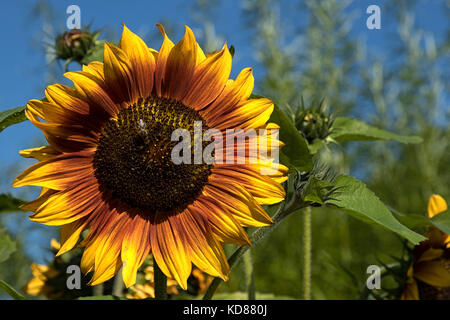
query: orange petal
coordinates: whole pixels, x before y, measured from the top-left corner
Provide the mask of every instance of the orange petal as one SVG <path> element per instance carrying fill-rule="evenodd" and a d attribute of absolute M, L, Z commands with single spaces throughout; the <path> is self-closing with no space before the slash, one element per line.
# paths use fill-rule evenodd
<path fill-rule="evenodd" d="M 110 93 L 116 98 L 115 102 L 119 104 L 126 102 L 127 104 L 135 102 L 139 96 L 138 95 L 132 72 L 131 62 L 125 52 L 119 48 L 108 43 L 106 43 L 104 53 L 104 63 L 105 83 L 110 89 Z"/>
<path fill-rule="evenodd" d="M 97 107 L 95 108 L 103 108 L 109 115 L 114 117 L 120 111 L 119 106 L 115 104 L 107 92 L 105 83 L 100 79 L 93 75 L 87 72 L 79 71 L 75 71 L 73 72 L 69 72 L 64 74 L 68 79 L 72 80 L 77 91 L 83 98 L 87 99 Z"/>
<path fill-rule="evenodd" d="M 102 233 L 99 237 L 100 238 L 98 242 L 96 240 L 96 248 L 94 267 L 94 273 L 92 278 L 89 283 L 91 285 L 96 285 L 112 278 L 119 270 L 122 266 L 122 262 L 120 257 L 120 253 L 122 246 L 123 239 L 125 235 L 123 230 L 131 220 L 127 214 L 122 214 L 121 216 L 116 218 L 116 223 L 109 228 L 107 232 Z"/>
<path fill-rule="evenodd" d="M 443 249 L 439 249 L 429 248 L 424 252 L 422 253 L 417 262 L 420 263 L 420 262 L 431 261 L 436 259 L 440 257 L 444 254 L 444 250 Z"/>
<path fill-rule="evenodd" d="M 213 121 L 210 120 L 209 125 L 218 129 L 224 129 L 239 128 L 243 129 L 252 128 L 258 128 L 264 125 L 269 120 L 274 108 L 273 102 L 265 97 L 260 99 L 253 99 L 241 102 L 237 105 L 229 112 Z"/>
<path fill-rule="evenodd" d="M 175 279 L 181 287 L 185 290 L 187 289 L 187 280 L 190 274 L 192 266 L 191 259 L 188 251 L 185 246 L 185 241 L 180 227 L 177 223 L 176 216 L 172 216 L 167 218 L 163 221 L 152 224 L 150 232 L 151 245 L 152 253 L 156 262 L 163 273 L 167 276 Z"/>
<path fill-rule="evenodd" d="M 248 99 L 254 87 L 254 78 L 252 72 L 252 68 L 245 68 L 239 74 L 235 81 L 229 79 L 224 89 L 218 97 L 205 109 L 201 111 L 201 114 L 209 124 L 218 118 L 222 118 L 223 115 L 233 110 L 234 106 L 240 102 Z"/>
<path fill-rule="evenodd" d="M 187 245 L 191 252 L 192 262 L 199 268 L 211 275 L 216 277 L 220 277 L 225 281 L 228 279 L 229 267 L 226 256 L 220 243 L 212 236 L 207 220 L 200 215 L 187 209 L 177 216 L 183 229 L 184 234 L 186 238 Z"/>
<path fill-rule="evenodd" d="M 231 69 L 232 59 L 225 42 L 224 48 L 218 52 L 209 56 L 195 68 L 191 86 L 189 91 L 183 99 L 183 103 L 197 110 L 202 109 L 218 97 L 223 90 L 228 80 Z"/>
<path fill-rule="evenodd" d="M 44 102 L 37 100 L 30 100 L 25 111 L 28 119 L 39 128 L 53 135 L 66 137 L 73 141 L 87 141 L 95 145 L 98 136 L 97 132 L 98 128 L 98 121 L 96 124 L 89 118 L 77 113 L 61 107 L 52 103 Z M 73 139 L 76 135 L 80 136 L 77 140 Z M 45 120 L 46 122 L 41 122 L 38 118 Z"/>
<path fill-rule="evenodd" d="M 48 225 L 62 225 L 70 223 L 86 216 L 93 212 L 97 206 L 101 205 L 103 201 L 96 181 L 87 182 L 90 180 L 83 182 L 68 190 L 60 191 L 51 195 L 44 203 L 36 209 L 34 214 L 29 218 L 33 221 Z"/>
<path fill-rule="evenodd" d="M 156 65 L 154 56 L 142 39 L 133 33 L 123 24 L 123 31 L 119 46 L 127 55 L 131 63 L 133 76 L 137 87 L 139 96 L 144 98 L 150 96 L 152 92 L 154 75 Z"/>
<path fill-rule="evenodd" d="M 92 154 L 80 153 L 82 152 L 74 154 L 64 154 L 48 160 L 42 161 L 32 166 L 26 170 L 15 179 L 13 183 L 13 187 L 18 187 L 26 185 L 46 187 L 47 188 L 55 190 L 63 190 L 71 187 L 82 179 L 93 175 L 92 158 Z"/>
<path fill-rule="evenodd" d="M 137 214 L 133 219 L 132 223 L 129 224 L 122 244 L 121 259 L 123 263 L 123 268 L 122 273 L 124 282 L 127 288 L 135 284 L 137 271 L 144 261 L 149 253 L 150 249 L 150 236 L 149 232 L 150 228 L 150 224 L 147 220 L 143 219 Z"/>
<path fill-rule="evenodd" d="M 164 40 L 156 59 L 155 80 L 154 84 L 156 93 L 158 96 L 162 96 L 162 90 L 166 67 L 168 57 L 171 51 L 174 46 L 173 42 L 168 38 L 162 25 L 157 23 L 157 25 L 160 31 L 164 38 Z"/>
<path fill-rule="evenodd" d="M 24 210 L 33 212 L 37 210 L 43 203 L 47 201 L 50 196 L 57 192 L 57 191 L 49 189 L 43 188 L 42 188 L 40 196 L 36 199 L 20 206 L 20 208 Z"/>
<path fill-rule="evenodd" d="M 59 256 L 71 250 L 77 243 L 82 232 L 87 226 L 87 219 L 79 219 L 68 224 L 62 225 L 61 228 L 60 234 L 61 246 L 59 250 L 55 256 Z"/>
<path fill-rule="evenodd" d="M 236 166 L 216 165 L 212 169 L 212 173 L 218 175 L 217 178 L 219 181 L 223 179 L 223 181 L 233 184 L 239 184 L 247 190 L 255 199 L 259 204 L 275 204 L 285 199 L 285 191 L 281 185 L 269 177 L 261 175 L 258 171 L 251 170 L 247 167 L 235 165 Z"/>
<path fill-rule="evenodd" d="M 81 70 L 89 73 L 104 81 L 105 81 L 104 69 L 104 65 L 103 62 L 95 61 L 92 62 L 87 65 L 83 65 Z"/>
<path fill-rule="evenodd" d="M 241 227 L 239 222 L 228 212 L 226 208 L 221 205 L 217 200 L 201 194 L 197 199 L 189 208 L 191 211 L 201 215 L 207 219 L 214 233 L 221 242 L 232 243 L 239 245 L 250 245 L 251 243 L 245 230 Z"/>
<path fill-rule="evenodd" d="M 60 84 L 55 84 L 47 87 L 45 91 L 45 95 L 49 102 L 53 103 L 69 110 L 82 114 L 89 114 L 91 108 L 89 104 L 84 100 L 80 97 L 76 90 Z"/>
<path fill-rule="evenodd" d="M 22 157 L 29 158 L 34 158 L 40 161 L 47 160 L 52 158 L 59 154 L 60 153 L 55 150 L 50 146 L 44 146 L 42 147 L 27 149 L 19 151 L 19 153 Z"/>
<path fill-rule="evenodd" d="M 205 186 L 205 193 L 209 194 L 209 195 L 222 203 L 239 223 L 243 226 L 256 227 L 268 226 L 272 223 L 272 219 L 267 214 L 264 210 L 256 201 L 249 192 L 239 185 L 233 185 L 225 183 L 222 181 L 218 181 L 213 178 L 209 180 L 209 185 Z"/>
<path fill-rule="evenodd" d="M 162 96 L 182 101 L 187 92 L 190 87 L 191 81 L 193 77 L 196 64 L 197 52 L 197 44 L 195 37 L 190 28 L 186 26 L 185 29 L 185 35 L 172 49 L 169 54 L 165 68 L 162 90 Z"/>

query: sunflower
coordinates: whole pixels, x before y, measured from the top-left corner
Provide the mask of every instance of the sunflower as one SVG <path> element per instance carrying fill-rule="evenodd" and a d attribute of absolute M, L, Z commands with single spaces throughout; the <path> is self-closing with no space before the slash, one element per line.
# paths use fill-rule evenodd
<path fill-rule="evenodd" d="M 67 273 L 68 267 L 75 264 L 81 260 L 81 250 L 75 250 L 70 253 L 62 257 L 56 257 L 47 265 L 32 263 L 31 265 L 31 269 L 33 277 L 21 288 L 22 291 L 31 296 L 43 296 L 49 299 L 76 299 L 83 296 L 88 296 L 92 295 L 92 287 L 84 285 L 88 282 L 87 277 L 81 277 L 82 288 L 67 290 Z M 55 254 L 59 251 L 61 247 L 59 242 L 55 239 L 52 239 L 50 245 L 51 252 Z M 109 290 L 109 286 L 105 286 L 105 290 Z"/>
<path fill-rule="evenodd" d="M 34 212 L 29 219 L 42 224 L 61 226 L 61 246 L 58 256 L 77 246 L 82 230 L 90 230 L 78 246 L 84 248 L 81 264 L 82 273 L 93 272 L 90 284 L 96 285 L 113 277 L 121 268 L 125 284 L 128 288 L 136 282 L 136 271 L 150 252 L 163 273 L 185 289 L 193 264 L 210 275 L 228 280 L 229 268 L 222 244 L 251 245 L 243 227 L 268 226 L 272 221 L 260 205 L 278 203 L 284 199 L 285 191 L 281 184 L 286 179 L 288 168 L 274 164 L 275 155 L 271 153 L 256 157 L 245 153 L 246 162 L 175 164 L 170 157 L 177 142 L 170 140 L 174 130 L 182 128 L 194 135 L 195 123 L 201 123 L 201 134 L 212 128 L 224 133 L 230 129 L 254 130 L 266 129 L 269 134 L 237 140 L 231 151 L 233 155 L 254 145 L 280 145 L 276 132 L 277 126 L 267 122 L 273 110 L 273 104 L 268 98 L 250 99 L 254 81 L 251 68 L 243 69 L 234 80 L 229 79 L 232 59 L 226 43 L 220 51 L 205 56 L 190 28 L 186 26 L 184 36 L 176 45 L 169 39 L 162 26 L 158 25 L 164 39 L 159 52 L 150 48 L 124 25 L 119 47 L 106 43 L 104 49 L 104 63 L 92 62 L 81 71 L 69 72 L 64 75 L 74 83 L 74 89 L 57 83 L 45 89 L 46 101 L 32 100 L 27 103 L 26 117 L 45 134 L 48 146 L 20 151 L 22 156 L 36 158 L 39 162 L 19 175 L 13 183 L 14 188 L 27 185 L 42 187 L 40 196 L 22 208 Z M 216 142 L 214 152 L 222 153 L 223 143 Z"/>
<path fill-rule="evenodd" d="M 407 280 L 402 294 L 401 299 L 406 300 L 431 299 L 441 299 L 450 300 L 450 237 L 432 225 L 424 235 L 429 239 L 414 247 L 413 253 L 413 261 L 407 273 Z M 429 200 L 428 205 L 428 214 L 429 218 L 447 210 L 447 204 L 441 196 L 437 195 L 432 195 Z"/>

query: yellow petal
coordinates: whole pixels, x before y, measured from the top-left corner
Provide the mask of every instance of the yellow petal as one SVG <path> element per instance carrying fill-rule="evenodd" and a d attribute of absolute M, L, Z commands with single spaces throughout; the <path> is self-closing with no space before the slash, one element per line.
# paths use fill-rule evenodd
<path fill-rule="evenodd" d="M 82 66 L 82 71 L 88 72 L 89 73 L 104 81 L 105 81 L 104 69 L 104 65 L 102 62 L 96 61 L 90 62 L 87 66 L 85 65 Z"/>
<path fill-rule="evenodd" d="M 135 82 L 138 87 L 138 92 L 140 97 L 147 97 L 151 95 L 153 87 L 153 83 L 155 68 L 156 65 L 154 56 L 142 39 L 133 33 L 123 24 L 123 31 L 119 46 L 127 55 L 131 63 L 133 76 L 134 76 Z"/>
<path fill-rule="evenodd" d="M 222 117 L 210 122 L 210 125 L 218 129 L 224 129 L 239 128 L 243 129 L 252 128 L 258 128 L 264 125 L 269 120 L 274 108 L 273 102 L 265 97 L 260 99 L 253 99 L 246 101 L 244 101 L 235 106 L 232 110 Z"/>
<path fill-rule="evenodd" d="M 252 68 L 246 68 L 241 71 L 236 80 L 228 80 L 224 89 L 214 102 L 205 109 L 200 112 L 209 125 L 218 118 L 221 118 L 229 112 L 233 110 L 234 106 L 240 102 L 249 98 L 254 86 L 254 78 L 252 72 Z"/>
<path fill-rule="evenodd" d="M 163 273 L 167 276 L 176 280 L 181 287 L 185 290 L 187 289 L 187 280 L 190 274 L 192 265 L 189 253 L 186 249 L 179 226 L 175 225 L 174 217 L 172 216 L 162 221 L 152 224 L 150 233 L 151 245 L 151 250 L 156 262 Z"/>
<path fill-rule="evenodd" d="M 28 149 L 23 150 L 19 151 L 19 153 L 22 157 L 29 158 L 34 158 L 40 161 L 47 160 L 52 158 L 59 154 L 59 153 L 50 146 L 43 146 L 43 147 Z"/>
<path fill-rule="evenodd" d="M 105 82 L 110 89 L 110 93 L 115 97 L 115 102 L 120 104 L 121 102 L 131 103 L 135 102 L 139 96 L 138 95 L 137 90 L 132 72 L 131 62 L 125 52 L 119 48 L 106 42 L 104 52 L 104 64 Z"/>
<path fill-rule="evenodd" d="M 156 62 L 155 77 L 155 82 L 154 84 L 157 96 L 162 96 L 162 87 L 165 76 L 166 65 L 168 57 L 171 51 L 174 46 L 173 42 L 168 38 L 162 25 L 161 24 L 157 24 L 160 31 L 164 38 L 163 43 L 157 56 Z"/>
<path fill-rule="evenodd" d="M 414 266 L 414 277 L 419 280 L 424 282 L 430 285 L 440 287 L 450 287 L 450 272 L 446 267 L 445 269 L 444 261 L 440 260 L 435 261 L 430 261 L 419 263 Z"/>
<path fill-rule="evenodd" d="M 75 71 L 73 72 L 69 72 L 64 74 L 68 79 L 72 80 L 77 91 L 83 98 L 88 99 L 91 103 L 95 105 L 97 109 L 102 109 L 106 111 L 109 115 L 115 117 L 120 110 L 118 105 L 114 102 L 106 91 L 106 85 L 102 80 L 95 76 L 87 72 L 79 71 Z"/>
<path fill-rule="evenodd" d="M 194 35 L 191 29 L 186 26 L 185 29 L 185 35 L 172 49 L 169 54 L 165 68 L 162 96 L 171 98 L 177 100 L 182 101 L 187 92 L 190 87 L 196 65 L 197 51 L 197 43 Z"/>
<path fill-rule="evenodd" d="M 444 252 L 444 250 L 442 249 L 438 249 L 430 248 L 424 252 L 419 258 L 417 262 L 419 263 L 422 262 L 434 260 L 442 256 Z"/>
<path fill-rule="evenodd" d="M 36 209 L 34 214 L 30 216 L 30 220 L 48 225 L 62 225 L 67 224 L 84 217 L 91 213 L 96 207 L 102 203 L 101 195 L 95 182 L 93 183 L 83 183 L 72 188 L 66 191 L 62 191 L 52 194 L 40 207 Z"/>
<path fill-rule="evenodd" d="M 264 210 L 248 192 L 241 185 L 233 185 L 225 183 L 222 181 L 217 181 L 213 179 L 210 179 L 210 185 L 205 187 L 205 192 L 222 203 L 239 223 L 243 226 L 256 227 L 268 226 L 273 222 Z"/>
<path fill-rule="evenodd" d="M 177 216 L 184 231 L 188 248 L 191 250 L 192 262 L 199 268 L 211 275 L 217 277 L 221 277 L 224 281 L 228 280 L 229 268 L 226 256 L 221 245 L 217 240 L 213 238 L 210 232 L 207 220 L 194 212 L 186 210 Z"/>
<path fill-rule="evenodd" d="M 442 196 L 435 194 L 433 194 L 430 198 L 428 204 L 428 214 L 429 218 L 431 218 L 436 215 L 442 212 L 447 210 L 447 204 L 445 200 Z"/>
<path fill-rule="evenodd" d="M 86 115 L 90 113 L 91 106 L 84 100 L 80 97 L 76 90 L 60 84 L 55 84 L 47 87 L 45 91 L 45 95 L 49 102 L 50 102 L 72 111 L 75 112 Z"/>
<path fill-rule="evenodd" d="M 87 226 L 87 219 L 80 219 L 71 223 L 61 226 L 60 236 L 61 242 L 61 246 L 59 250 L 55 256 L 59 256 L 71 250 L 77 243 L 82 232 Z"/>
<path fill-rule="evenodd" d="M 122 242 L 124 237 L 123 228 L 126 228 L 126 223 L 129 222 L 129 218 L 124 212 L 124 217 L 119 217 L 116 223 L 106 230 L 99 236 L 101 240 L 97 242 L 97 246 L 94 263 L 94 273 L 92 278 L 89 283 L 89 285 L 96 285 L 110 279 L 119 271 L 122 266 L 122 261 L 120 257 L 120 253 L 122 246 Z"/>
<path fill-rule="evenodd" d="M 211 229 L 221 242 L 231 243 L 239 245 L 252 245 L 247 234 L 240 224 L 224 206 L 214 198 L 201 194 L 189 209 L 193 212 L 206 218 L 211 226 Z"/>
<path fill-rule="evenodd" d="M 123 264 L 122 275 L 123 273 L 123 280 L 127 288 L 135 284 L 137 271 L 144 261 L 150 250 L 150 237 L 149 230 L 150 226 L 148 221 L 143 219 L 138 215 L 136 215 L 131 223 L 123 240 L 122 246 L 121 257 Z"/>
<path fill-rule="evenodd" d="M 225 42 L 225 44 L 222 50 L 209 56 L 195 68 L 191 86 L 183 101 L 187 105 L 197 110 L 202 109 L 216 99 L 223 90 L 228 80 L 231 69 L 232 59 Z"/>
<path fill-rule="evenodd" d="M 77 153 L 79 154 L 67 155 L 62 155 L 48 160 L 42 161 L 32 166 L 26 170 L 15 179 L 13 183 L 13 187 L 18 187 L 26 185 L 44 187 L 55 190 L 63 190 L 72 187 L 74 183 L 93 174 L 92 159 L 85 153 Z"/>
<path fill-rule="evenodd" d="M 245 166 L 233 165 L 228 166 L 226 165 L 215 165 L 212 170 L 213 175 L 217 174 L 217 179 L 233 184 L 239 184 L 245 188 L 255 199 L 260 204 L 273 204 L 282 201 L 285 197 L 285 190 L 281 185 L 269 177 L 261 175 L 257 170 L 252 170 Z"/>

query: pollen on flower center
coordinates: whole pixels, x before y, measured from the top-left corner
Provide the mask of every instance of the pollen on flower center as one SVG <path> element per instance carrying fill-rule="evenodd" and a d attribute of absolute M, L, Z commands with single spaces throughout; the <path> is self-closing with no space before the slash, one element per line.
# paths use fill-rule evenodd
<path fill-rule="evenodd" d="M 171 158 L 171 151 L 179 141 L 171 141 L 171 136 L 173 131 L 180 128 L 188 130 L 193 138 L 194 121 L 202 121 L 202 130 L 208 130 L 205 122 L 199 113 L 177 101 L 165 98 L 151 97 L 145 99 L 141 99 L 135 104 L 120 111 L 116 119 L 111 119 L 103 126 L 94 159 L 95 174 L 100 184 L 113 198 L 117 198 L 129 206 L 140 209 L 150 216 L 157 212 L 166 212 L 176 209 L 183 209 L 195 200 L 207 182 L 211 171 L 211 166 L 207 164 L 175 164 Z M 190 147 L 193 154 L 194 148 Z"/>

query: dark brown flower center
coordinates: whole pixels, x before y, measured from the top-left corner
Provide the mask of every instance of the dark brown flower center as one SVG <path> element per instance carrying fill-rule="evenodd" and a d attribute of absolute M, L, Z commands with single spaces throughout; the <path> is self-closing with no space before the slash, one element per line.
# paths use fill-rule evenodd
<path fill-rule="evenodd" d="M 164 98 L 150 97 L 120 111 L 116 119 L 109 120 L 103 127 L 94 159 L 95 174 L 100 184 L 112 197 L 117 198 L 131 207 L 140 209 L 150 216 L 157 212 L 167 212 L 177 209 L 183 209 L 195 200 L 207 182 L 211 171 L 211 166 L 202 162 L 201 164 L 187 163 L 175 164 L 172 158 L 172 149 L 181 141 L 171 141 L 172 133 L 179 128 L 189 131 L 191 139 L 190 158 L 194 160 L 194 125 L 196 121 L 202 122 L 202 134 L 208 129 L 204 120 L 199 113 L 177 101 Z"/>

